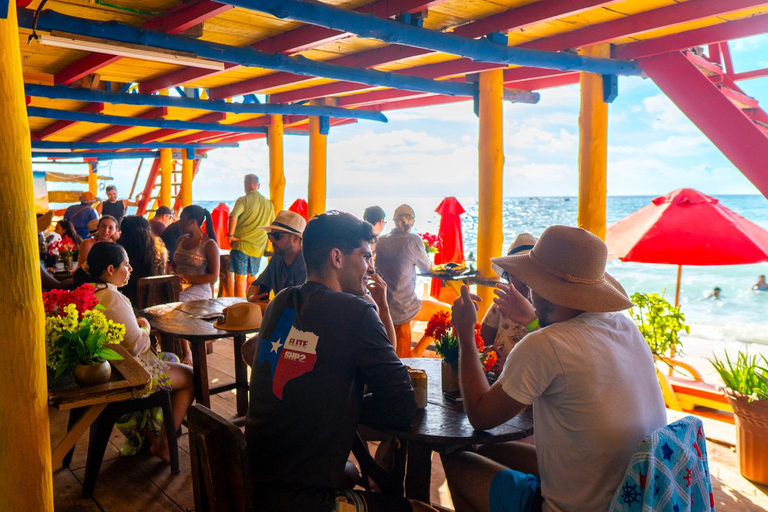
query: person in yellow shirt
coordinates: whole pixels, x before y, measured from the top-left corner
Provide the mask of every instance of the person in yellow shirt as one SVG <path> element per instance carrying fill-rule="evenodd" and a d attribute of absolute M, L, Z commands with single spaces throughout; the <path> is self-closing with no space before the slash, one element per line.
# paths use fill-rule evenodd
<path fill-rule="evenodd" d="M 271 202 L 258 192 L 259 186 L 259 178 L 254 174 L 247 174 L 244 179 L 245 196 L 238 198 L 230 214 L 228 228 L 228 238 L 232 249 L 230 255 L 230 271 L 235 275 L 235 284 L 234 295 L 238 297 L 246 297 L 246 291 L 248 287 L 258 274 L 260 264 L 267 242 L 267 233 L 260 227 L 271 223 L 275 217 L 274 208 Z"/>

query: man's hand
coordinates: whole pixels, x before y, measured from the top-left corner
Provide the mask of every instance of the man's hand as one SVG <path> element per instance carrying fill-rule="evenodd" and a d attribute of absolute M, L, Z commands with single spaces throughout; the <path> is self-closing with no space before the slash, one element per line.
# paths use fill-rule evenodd
<path fill-rule="evenodd" d="M 387 296 L 387 285 L 380 275 L 376 274 L 371 274 L 369 277 L 371 281 L 367 284 L 367 288 L 378 310 L 384 309 L 388 309 Z"/>
<path fill-rule="evenodd" d="M 263 302 L 268 300 L 269 292 L 265 292 L 263 293 L 256 293 L 249 296 L 248 297 L 248 301 L 254 303 Z"/>
<path fill-rule="evenodd" d="M 497 283 L 495 292 L 497 296 L 494 301 L 503 316 L 521 325 L 526 326 L 536 318 L 536 314 L 533 306 L 514 286 L 500 283 Z"/>
<path fill-rule="evenodd" d="M 482 300 L 479 296 L 471 294 L 468 287 L 462 284 L 460 297 L 454 302 L 452 309 L 452 318 L 451 322 L 459 334 L 460 340 L 462 336 L 470 338 L 474 341 L 474 330 L 477 323 L 477 312 L 478 306 L 476 302 Z"/>
<path fill-rule="evenodd" d="M 140 328 L 150 328 L 150 325 L 147 319 L 143 317 L 137 317 L 136 319 L 138 324 Z"/>
<path fill-rule="evenodd" d="M 233 235 L 228 235 L 228 241 L 231 243 L 239 242 L 241 240 L 240 238 Z"/>

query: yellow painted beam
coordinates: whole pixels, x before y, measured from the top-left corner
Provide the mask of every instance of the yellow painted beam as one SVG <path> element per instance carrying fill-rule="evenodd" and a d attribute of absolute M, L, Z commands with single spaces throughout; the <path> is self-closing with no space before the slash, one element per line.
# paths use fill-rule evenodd
<path fill-rule="evenodd" d="M 181 177 L 180 198 L 181 206 L 185 207 L 192 204 L 192 184 L 194 175 L 193 170 L 193 161 L 184 156 L 182 160 L 182 172 Z"/>
<path fill-rule="evenodd" d="M 160 173 L 161 181 L 159 199 L 159 206 L 165 206 L 172 207 L 171 198 L 171 187 L 173 166 L 172 153 L 172 149 L 160 149 Z"/>
<path fill-rule="evenodd" d="M 47 401 L 47 380 L 45 367 L 44 314 L 41 298 L 41 287 L 31 163 L 29 156 L 31 152 L 30 131 L 27 116 L 15 2 L 9 2 L 6 19 L 0 19 L 0 110 L 3 114 L 3 121 L 0 125 L 0 166 L 2 173 L 0 192 L 0 206 L 6 218 L 0 225 L 0 252 L 3 256 L 3 292 L 0 296 L 0 336 L 5 363 L 0 385 L 0 510 L 53 512 L 53 495 L 50 430 Z"/>
<path fill-rule="evenodd" d="M 580 73 L 581 97 L 579 163 L 579 190 L 577 222 L 579 226 L 589 231 L 604 240 L 606 229 L 607 171 L 607 140 L 608 106 L 603 99 L 603 82 L 601 74 Z M 610 44 L 601 44 L 582 49 L 584 56 L 610 58 Z"/>
<path fill-rule="evenodd" d="M 491 258 L 501 256 L 503 239 L 502 222 L 503 172 L 504 161 L 503 142 L 503 71 L 499 69 L 481 73 L 479 84 L 479 136 L 478 151 L 479 163 L 477 265 L 479 273 L 485 277 L 491 277 L 496 275 L 491 268 Z M 478 286 L 477 294 L 482 298 L 478 315 L 482 317 L 493 302 L 494 294 L 492 287 Z"/>
<path fill-rule="evenodd" d="M 282 115 L 271 115 L 271 123 L 268 129 L 269 161 L 270 175 L 270 199 L 274 206 L 275 214 L 284 209 L 284 196 L 285 186 L 283 138 L 284 128 Z"/>
<path fill-rule="evenodd" d="M 327 153 L 327 135 L 320 134 L 320 118 L 316 116 L 309 116 L 309 166 L 308 189 L 308 219 L 326 211 Z"/>
<path fill-rule="evenodd" d="M 98 173 L 96 169 L 94 169 L 94 163 L 88 163 L 89 170 L 88 179 L 88 186 L 89 192 L 96 196 L 98 191 Z"/>

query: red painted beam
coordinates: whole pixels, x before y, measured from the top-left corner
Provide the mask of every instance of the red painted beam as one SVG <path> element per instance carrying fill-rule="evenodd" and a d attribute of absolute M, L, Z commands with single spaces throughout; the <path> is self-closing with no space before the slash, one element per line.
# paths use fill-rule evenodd
<path fill-rule="evenodd" d="M 400 101 L 407 98 L 410 99 L 432 96 L 433 94 L 429 93 L 410 91 L 406 91 L 394 89 L 386 89 L 384 90 L 379 90 L 352 95 L 339 98 L 338 103 L 338 107 L 363 107 L 373 105 L 381 104 L 393 101 Z"/>
<path fill-rule="evenodd" d="M 643 70 L 678 107 L 767 198 L 768 196 L 768 174 L 764 163 L 768 161 L 768 138 L 746 114 L 732 103 L 710 79 L 703 75 L 680 51 L 639 60 Z"/>
<path fill-rule="evenodd" d="M 307 25 L 257 42 L 251 45 L 252 48 L 269 53 L 279 53 L 289 55 L 322 45 L 344 37 L 349 37 L 348 33 L 312 25 Z M 186 83 L 216 75 L 223 71 L 217 71 L 194 69 L 183 69 L 165 74 L 140 84 L 139 91 L 144 94 L 182 85 Z M 379 17 L 390 17 L 403 12 L 416 12 L 447 0 L 379 0 L 372 4 L 358 8 L 357 12 L 372 14 Z M 288 77 L 293 80 L 298 81 L 311 79 L 311 77 L 302 77 L 288 73 L 276 73 L 284 79 Z M 261 87 L 244 93 L 232 94 L 231 96 L 246 94 L 269 87 Z M 226 64 L 226 71 L 241 67 L 233 64 Z M 218 99 L 225 96 L 210 96 Z M 276 75 L 268 75 L 267 79 Z M 257 79 L 245 82 L 252 82 Z"/>
<path fill-rule="evenodd" d="M 182 32 L 190 27 L 233 8 L 232 6 L 205 0 L 192 5 L 184 4 L 161 18 L 155 18 L 142 25 L 143 28 L 166 31 L 170 33 L 177 33 Z M 95 53 L 91 53 L 60 71 L 54 75 L 54 83 L 59 84 L 69 84 L 106 66 L 121 59 L 122 57 Z"/>
<path fill-rule="evenodd" d="M 167 140 L 164 142 L 175 143 L 184 143 L 203 142 L 210 139 L 219 138 L 227 136 L 218 131 L 200 131 Z M 270 122 L 270 116 L 263 116 L 258 118 L 247 120 L 232 124 L 231 126 L 246 126 L 251 127 L 268 126 Z"/>
<path fill-rule="evenodd" d="M 570 72 L 559 75 L 506 82 L 505 80 L 505 86 L 509 88 L 530 91 L 535 91 L 543 89 L 575 84 L 579 83 L 580 75 L 578 72 Z"/>
<path fill-rule="evenodd" d="M 616 47 L 614 57 L 620 59 L 634 59 L 656 55 L 708 44 L 756 35 L 764 34 L 768 29 L 768 14 L 762 15 L 691 30 L 654 39 L 627 44 Z"/>
<path fill-rule="evenodd" d="M 94 133 L 79 140 L 79 142 L 99 142 L 120 133 L 133 128 L 129 126 L 113 126 Z M 133 117 L 148 119 L 154 119 L 164 117 L 168 114 L 168 107 L 157 107 Z"/>
<path fill-rule="evenodd" d="M 76 121 L 71 121 L 59 120 L 40 130 L 31 134 L 32 140 L 44 140 L 49 137 L 77 123 Z M 104 107 L 104 103 L 89 103 L 77 110 L 80 112 L 95 113 L 101 113 Z"/>
<path fill-rule="evenodd" d="M 550 0 L 536 2 L 490 16 L 469 24 L 456 28 L 453 33 L 460 36 L 472 38 L 477 38 L 493 32 L 507 32 L 514 29 L 523 29 L 532 25 L 555 20 L 565 16 L 577 15 L 586 11 L 603 7 L 617 2 L 619 0 Z"/>
<path fill-rule="evenodd" d="M 761 69 L 735 74 L 730 77 L 735 81 L 747 80 L 756 78 L 760 78 L 768 76 L 768 68 L 763 68 L 765 69 Z"/>
<path fill-rule="evenodd" d="M 521 47 L 552 51 L 559 51 L 566 48 L 578 48 L 667 27 L 735 12 L 765 4 L 765 0 L 690 0 L 690 1 L 639 13 L 569 32 L 523 44 Z"/>

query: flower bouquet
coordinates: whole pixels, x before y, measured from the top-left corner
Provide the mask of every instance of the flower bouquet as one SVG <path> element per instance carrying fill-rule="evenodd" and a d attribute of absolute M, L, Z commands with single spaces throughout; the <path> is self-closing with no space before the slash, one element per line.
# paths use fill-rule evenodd
<path fill-rule="evenodd" d="M 458 335 L 452 324 L 450 312 L 440 311 L 431 316 L 424 334 L 435 339 L 435 346 L 436 352 L 443 360 L 442 374 L 443 384 L 443 391 L 458 390 L 458 374 L 459 344 Z M 476 324 L 474 332 L 475 336 L 475 344 L 478 352 L 478 356 L 483 364 L 484 370 L 487 374 L 495 365 L 498 357 L 494 349 L 485 352 L 485 345 L 480 332 L 480 324 Z"/>
<path fill-rule="evenodd" d="M 423 241 L 427 254 L 435 254 L 442 249 L 442 239 L 438 235 L 434 235 L 429 233 L 422 233 L 420 235 Z"/>
<path fill-rule="evenodd" d="M 66 234 L 59 240 L 54 241 L 49 244 L 49 255 L 54 256 L 59 256 L 67 263 L 68 267 L 71 267 L 71 263 L 76 249 L 74 242 Z"/>
<path fill-rule="evenodd" d="M 123 359 L 120 355 L 106 345 L 120 343 L 125 335 L 125 327 L 106 318 L 100 310 L 104 310 L 103 306 L 99 305 L 91 285 L 85 284 L 72 291 L 54 290 L 42 294 L 46 317 L 45 341 L 46 347 L 46 361 L 57 377 L 74 367 L 75 380 L 82 385 L 102 383 L 109 379 L 111 372 L 108 360 Z"/>

